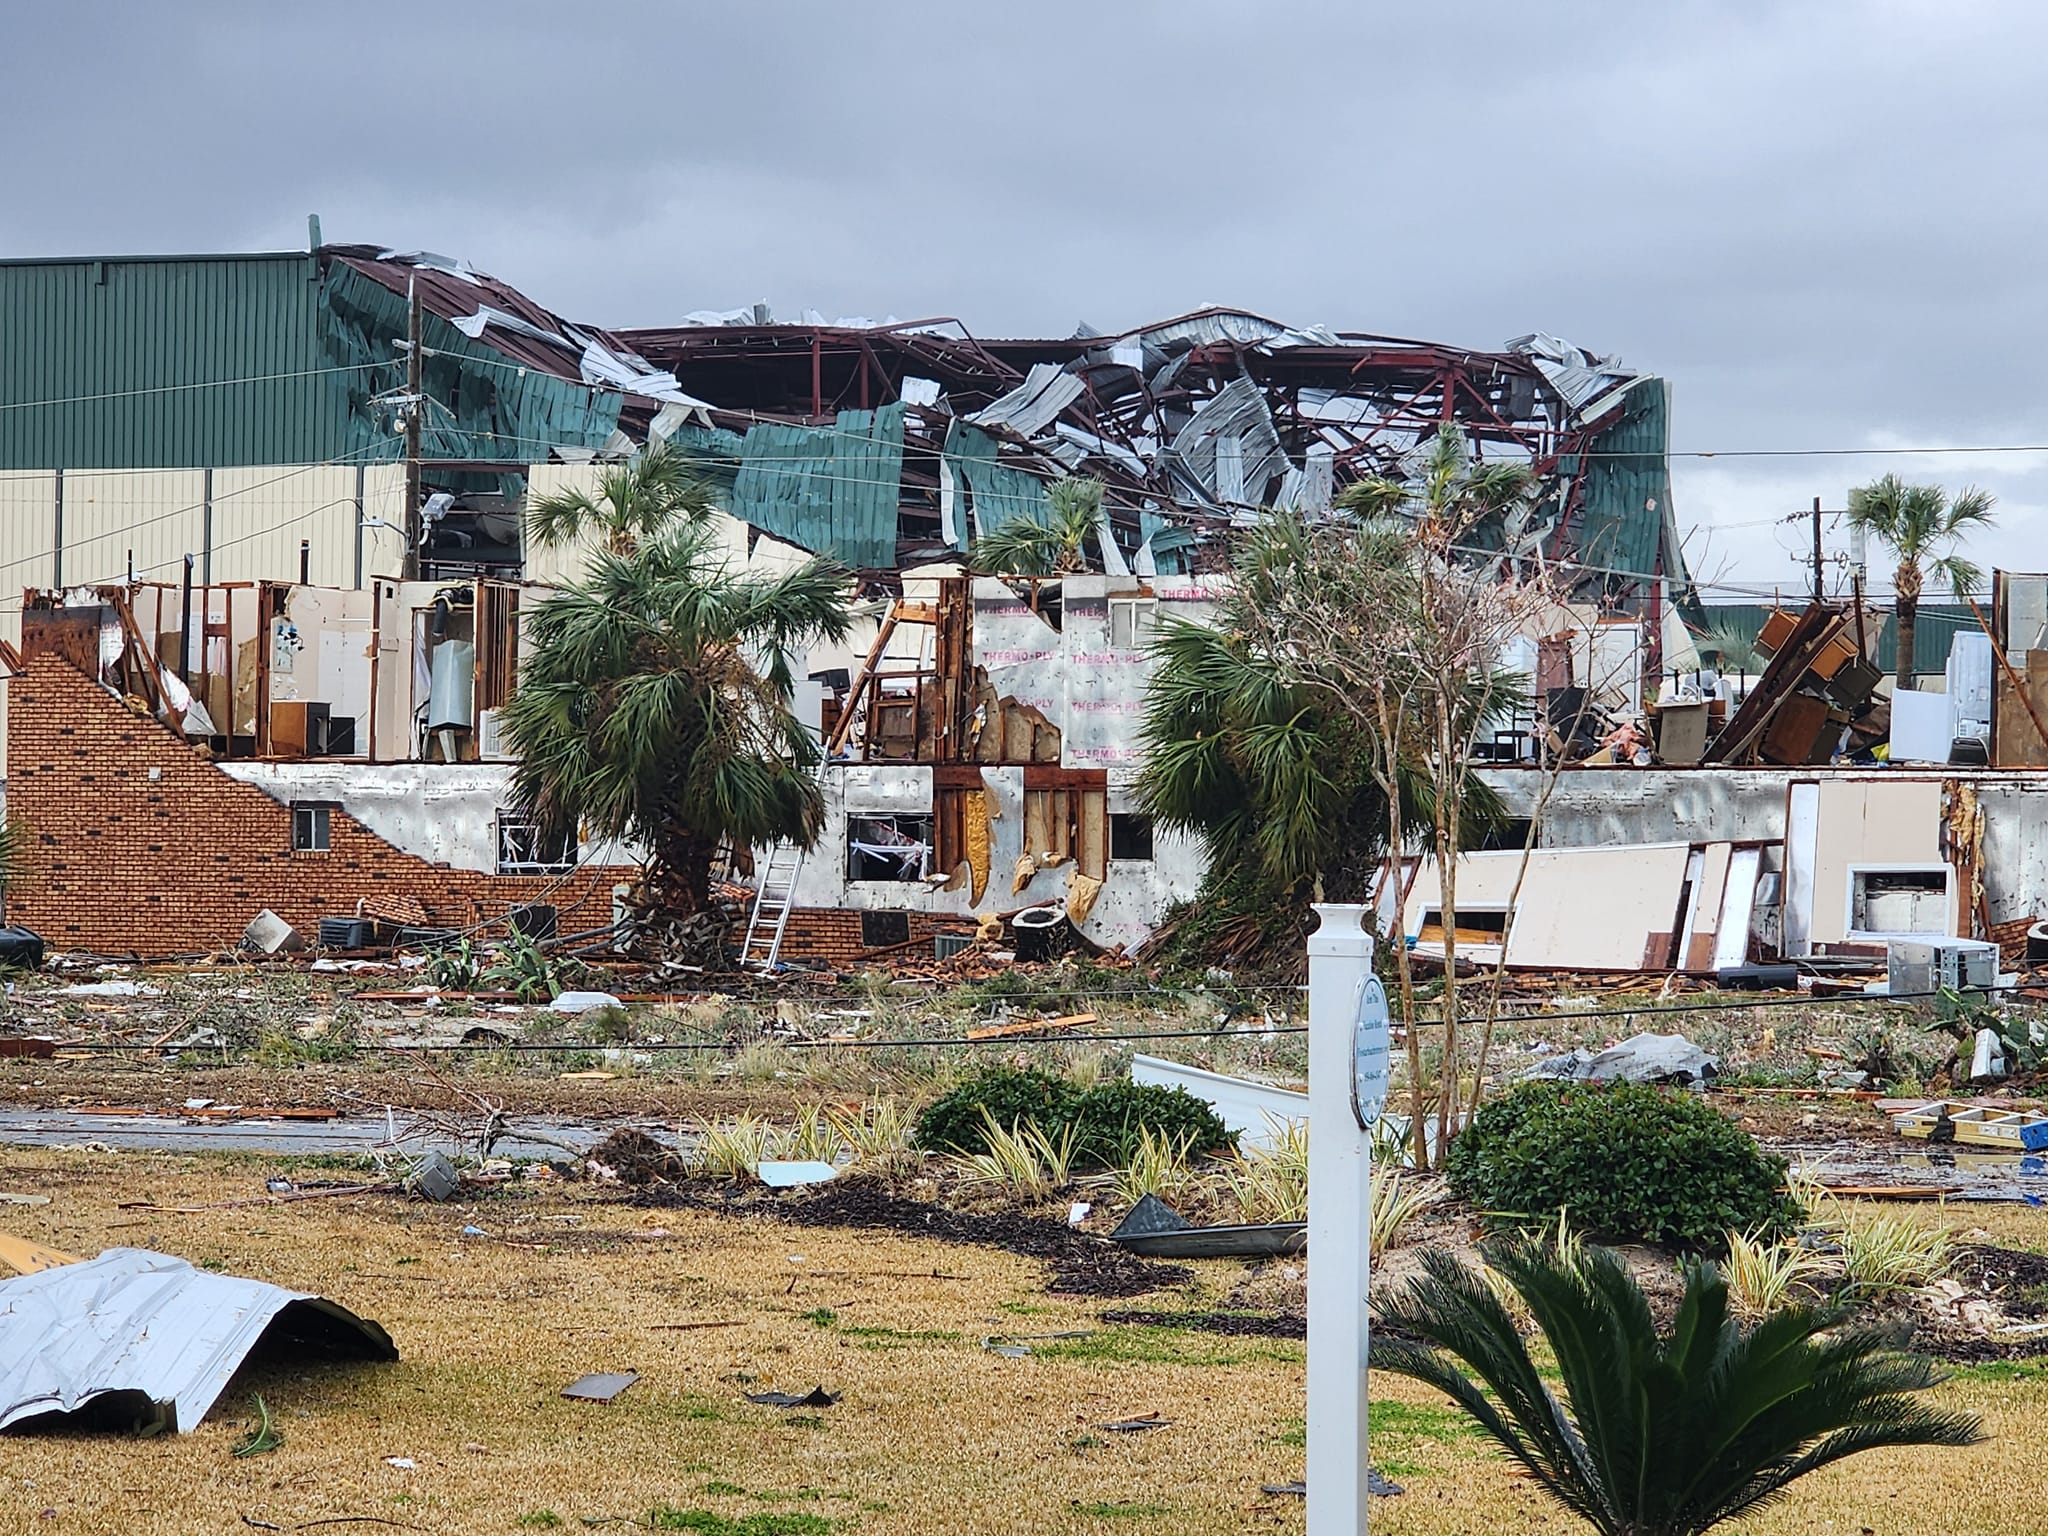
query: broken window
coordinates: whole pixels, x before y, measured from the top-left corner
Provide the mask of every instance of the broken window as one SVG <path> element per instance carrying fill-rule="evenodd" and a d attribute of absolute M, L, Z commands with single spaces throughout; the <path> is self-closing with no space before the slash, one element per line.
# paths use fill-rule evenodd
<path fill-rule="evenodd" d="M 1157 604 L 1155 599 L 1126 599 L 1112 598 L 1107 601 L 1111 648 L 1130 650 L 1141 649 L 1150 642 L 1153 633 Z"/>
<path fill-rule="evenodd" d="M 1487 946 L 1504 944 L 1508 935 L 1509 915 L 1505 907 L 1492 910 L 1474 910 L 1460 904 L 1457 911 L 1457 941 L 1460 946 L 1471 945 Z M 1446 941 L 1443 914 L 1439 908 L 1431 907 L 1423 911 L 1418 942 L 1442 945 Z"/>
<path fill-rule="evenodd" d="M 497 868 L 499 874 L 515 875 L 562 872 L 575 868 L 577 851 L 575 839 L 566 832 L 549 835 L 533 818 L 501 812 L 497 820 Z"/>
<path fill-rule="evenodd" d="M 1851 869 L 1850 928 L 1851 934 L 1883 935 L 1900 934 L 1946 934 L 1950 931 L 1949 872 L 1945 867 L 1924 868 Z"/>
<path fill-rule="evenodd" d="M 1138 813 L 1111 813 L 1110 818 L 1110 859 L 1122 861 L 1149 862 L 1153 857 L 1153 825 L 1151 816 Z"/>
<path fill-rule="evenodd" d="M 929 815 L 885 814 L 849 816 L 847 839 L 847 878 L 851 881 L 920 881 L 931 869 L 933 822 Z"/>
<path fill-rule="evenodd" d="M 325 852 L 330 850 L 331 818 L 332 805 L 325 803 L 310 803 L 294 802 L 292 806 L 292 851 L 297 852 Z"/>

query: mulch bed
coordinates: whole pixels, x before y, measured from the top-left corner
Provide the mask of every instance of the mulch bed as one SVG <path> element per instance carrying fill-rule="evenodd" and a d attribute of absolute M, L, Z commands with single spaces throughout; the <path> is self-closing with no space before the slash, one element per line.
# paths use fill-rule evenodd
<path fill-rule="evenodd" d="M 955 1244 L 991 1247 L 1046 1263 L 1051 1270 L 1050 1293 L 1123 1299 L 1186 1283 L 1193 1277 L 1185 1267 L 1142 1260 L 1103 1238 L 1078 1232 L 1057 1221 L 1011 1213 L 971 1213 L 895 1196 L 870 1181 L 841 1178 L 794 1198 L 765 1197 L 736 1199 L 679 1185 L 663 1184 L 632 1190 L 627 1203 L 658 1208 L 682 1208 L 762 1215 L 798 1226 L 883 1230 Z"/>
<path fill-rule="evenodd" d="M 1189 1329 L 1229 1336 L 1304 1339 L 1306 1335 L 1306 1316 L 1298 1313 L 1253 1314 L 1229 1312 L 1180 1312 L 1110 1309 L 1099 1314 L 1105 1324 Z"/>

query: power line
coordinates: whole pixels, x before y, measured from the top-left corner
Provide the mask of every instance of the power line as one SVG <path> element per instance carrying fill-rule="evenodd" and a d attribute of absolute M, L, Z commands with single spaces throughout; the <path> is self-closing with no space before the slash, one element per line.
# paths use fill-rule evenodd
<path fill-rule="evenodd" d="M 83 395 L 26 401 L 0 402 L 0 411 L 43 409 L 200 390 L 228 388 L 362 371 L 368 369 L 396 366 L 395 360 L 381 362 L 373 361 L 313 369 L 148 387 Z"/>

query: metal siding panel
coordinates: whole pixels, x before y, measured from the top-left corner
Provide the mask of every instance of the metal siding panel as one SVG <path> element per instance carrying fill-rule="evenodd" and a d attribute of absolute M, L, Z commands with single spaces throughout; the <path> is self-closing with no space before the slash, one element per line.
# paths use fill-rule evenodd
<path fill-rule="evenodd" d="M 396 578 L 403 561 L 403 542 L 405 473 L 403 463 L 380 463 L 367 465 L 364 472 L 364 516 L 366 522 L 377 521 L 389 526 L 365 528 L 362 535 L 364 583 L 366 589 L 376 577 Z"/>
<path fill-rule="evenodd" d="M 311 539 L 311 579 L 318 586 L 350 587 L 354 577 L 355 470 L 351 467 L 314 465 L 231 468 L 215 471 L 213 502 L 213 581 L 298 580 L 300 540 Z"/>
<path fill-rule="evenodd" d="M 0 411 L 0 468 L 113 468 L 308 462 L 336 456 L 344 434 L 340 401 L 311 376 L 221 388 L 221 382 L 329 367 L 318 346 L 313 311 L 320 295 L 305 254 L 130 261 L 73 260 L 0 265 L 0 403 L 17 407 Z"/>
<path fill-rule="evenodd" d="M 205 476 L 201 470 L 101 470 L 67 470 L 64 479 L 64 581 L 68 587 L 121 580 L 126 574 L 128 553 L 132 549 L 137 578 L 167 581 L 182 579 L 182 555 L 203 553 Z"/>

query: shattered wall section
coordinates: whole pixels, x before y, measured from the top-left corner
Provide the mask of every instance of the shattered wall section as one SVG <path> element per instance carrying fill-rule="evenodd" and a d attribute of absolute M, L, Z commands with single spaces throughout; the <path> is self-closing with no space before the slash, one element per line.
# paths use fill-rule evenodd
<path fill-rule="evenodd" d="M 26 873 L 9 888 L 8 918 L 37 929 L 51 946 L 155 957 L 206 952 L 233 946 L 250 918 L 267 906 L 305 932 L 324 916 L 353 915 L 360 898 L 382 895 L 416 898 L 438 926 L 467 926 L 536 900 L 591 915 L 591 926 L 610 920 L 610 886 L 633 877 L 631 868 L 589 865 L 569 876 L 500 877 L 435 864 L 400 851 L 333 805 L 326 851 L 293 851 L 293 810 L 259 788 L 233 779 L 155 721 L 135 715 L 65 662 L 42 654 L 9 684 L 8 810 L 27 830 Z"/>

